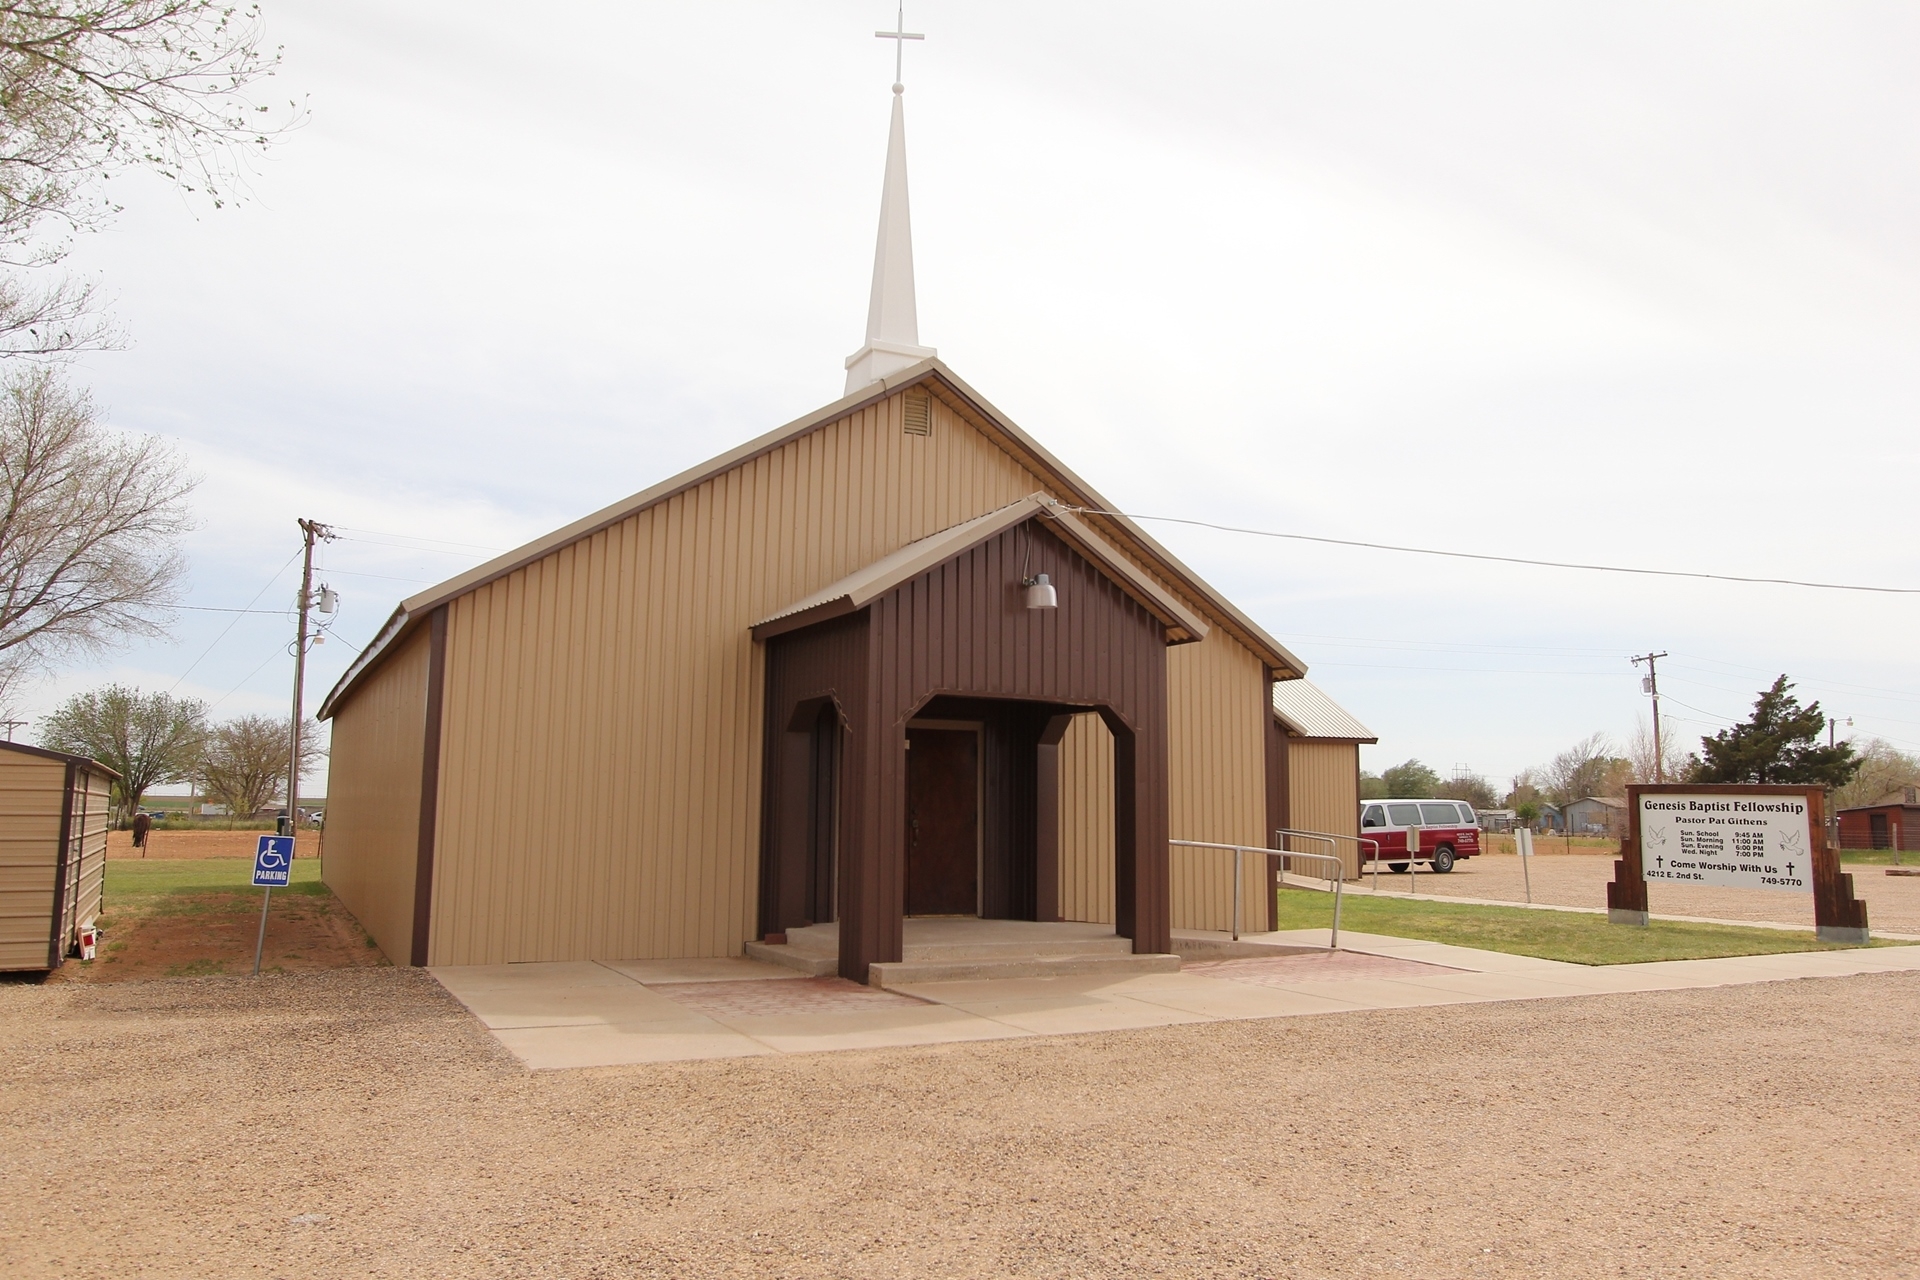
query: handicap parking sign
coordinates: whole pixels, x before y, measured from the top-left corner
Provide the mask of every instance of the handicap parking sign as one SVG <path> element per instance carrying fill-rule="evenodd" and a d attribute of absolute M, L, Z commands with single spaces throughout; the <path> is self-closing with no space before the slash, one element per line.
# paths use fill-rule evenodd
<path fill-rule="evenodd" d="M 252 879 L 253 887 L 284 887 L 289 885 L 291 865 L 294 855 L 295 839 L 291 836 L 263 836 L 259 837 Z"/>

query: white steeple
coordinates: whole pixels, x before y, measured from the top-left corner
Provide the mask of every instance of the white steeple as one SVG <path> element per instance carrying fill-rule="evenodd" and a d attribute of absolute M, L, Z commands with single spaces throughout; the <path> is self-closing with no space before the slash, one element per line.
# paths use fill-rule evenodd
<path fill-rule="evenodd" d="M 876 36 L 897 40 L 896 74 L 881 209 L 865 345 L 844 363 L 848 371 L 846 390 L 848 395 L 881 380 L 885 376 L 936 354 L 934 348 L 919 346 L 910 224 L 899 53 L 907 39 L 922 39 L 921 35 L 904 32 L 903 18 L 894 32 L 876 32 Z"/>

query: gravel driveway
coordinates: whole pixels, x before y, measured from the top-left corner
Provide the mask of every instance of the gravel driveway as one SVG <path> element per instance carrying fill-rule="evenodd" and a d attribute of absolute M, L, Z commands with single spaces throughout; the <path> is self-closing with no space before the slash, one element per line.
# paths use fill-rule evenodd
<path fill-rule="evenodd" d="M 1671 884 L 1650 884 L 1648 901 L 1654 914 L 1773 922 L 1813 927 L 1812 896 L 1764 890 Z M 1530 861 L 1534 903 L 1604 908 L 1606 883 L 1612 879 L 1615 855 L 1540 853 Z M 1518 902 L 1525 901 L 1521 859 L 1511 855 L 1486 855 L 1460 861 L 1447 875 L 1418 874 L 1416 892 L 1422 895 L 1471 897 Z M 1866 901 L 1871 929 L 1920 935 L 1920 877 L 1889 877 L 1883 865 L 1843 864 L 1842 870 L 1852 875 L 1855 895 Z M 1379 887 L 1404 892 L 1409 888 L 1409 875 L 1389 875 L 1383 867 Z M 1374 881 L 1370 872 L 1347 888 L 1369 889 Z"/>
<path fill-rule="evenodd" d="M 430 977 L 382 968 L 248 980 L 212 977 L 107 986 L 1 984 L 0 1270 L 11 1277 L 254 1276 L 1676 1276 L 1896 1276 L 1918 1271 L 1920 976 L 1892 975 L 1688 991 L 1167 1027 L 1150 1031 L 533 1075 L 519 1069 Z"/>

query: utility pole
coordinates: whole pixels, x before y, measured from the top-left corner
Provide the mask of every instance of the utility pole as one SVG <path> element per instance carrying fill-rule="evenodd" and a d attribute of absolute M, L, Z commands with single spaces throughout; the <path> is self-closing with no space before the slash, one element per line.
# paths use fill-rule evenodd
<path fill-rule="evenodd" d="M 1841 722 L 1829 715 L 1828 720 L 1830 750 L 1837 745 L 1836 738 L 1836 725 Z M 1851 728 L 1854 720 L 1849 716 L 1844 722 Z M 15 722 L 0 722 L 10 724 Z M 11 740 L 11 734 L 8 739 Z"/>
<path fill-rule="evenodd" d="M 1664 757 L 1661 740 L 1660 711 L 1657 684 L 1657 659 L 1669 656 L 1666 651 L 1632 657 L 1630 661 L 1635 665 L 1645 662 L 1648 667 L 1648 674 L 1643 680 L 1643 688 L 1652 698 L 1652 719 L 1655 760 L 1656 783 L 1664 783 Z"/>
<path fill-rule="evenodd" d="M 6 736 L 6 741 L 13 742 L 13 732 L 19 727 L 26 725 L 28 721 L 12 719 L 0 720 L 0 726 L 5 726 Z"/>
<path fill-rule="evenodd" d="M 287 834 L 298 838 L 298 814 L 297 809 L 303 711 L 304 662 L 308 644 L 309 611 L 312 604 L 312 579 L 313 555 L 316 539 L 330 541 L 334 536 L 331 528 L 316 521 L 301 519 L 296 521 L 302 531 L 304 544 L 303 570 L 298 600 L 298 631 L 294 652 L 295 666 L 290 733 L 290 754 L 287 795 Z"/>

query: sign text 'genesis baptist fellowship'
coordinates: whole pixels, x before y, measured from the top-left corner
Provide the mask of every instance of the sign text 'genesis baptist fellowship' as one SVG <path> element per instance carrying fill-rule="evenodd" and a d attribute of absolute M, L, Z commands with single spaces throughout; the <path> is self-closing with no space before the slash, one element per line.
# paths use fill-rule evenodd
<path fill-rule="evenodd" d="M 1741 797 L 1724 795 L 1643 794 L 1638 797 L 1642 868 L 1644 880 L 1812 892 L 1813 882 L 1807 800 L 1794 796 Z"/>

